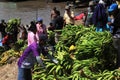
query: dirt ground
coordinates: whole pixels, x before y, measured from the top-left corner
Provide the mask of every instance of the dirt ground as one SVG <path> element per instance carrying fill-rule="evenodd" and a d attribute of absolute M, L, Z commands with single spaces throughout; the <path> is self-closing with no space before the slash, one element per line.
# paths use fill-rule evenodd
<path fill-rule="evenodd" d="M 0 80 L 17 80 L 17 69 L 18 71 L 17 66 L 17 60 L 14 60 L 13 63 L 4 65 L 2 66 L 0 66 Z"/>

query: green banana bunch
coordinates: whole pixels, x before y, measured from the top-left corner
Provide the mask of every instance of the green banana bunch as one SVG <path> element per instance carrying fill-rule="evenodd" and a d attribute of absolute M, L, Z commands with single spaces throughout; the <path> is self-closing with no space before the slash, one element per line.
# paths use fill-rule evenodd
<path fill-rule="evenodd" d="M 15 18 L 8 20 L 7 26 L 5 30 L 6 32 L 10 32 L 13 33 L 19 25 L 20 25 L 21 21 L 20 19 L 15 19 L 17 18 L 13 19 Z"/>

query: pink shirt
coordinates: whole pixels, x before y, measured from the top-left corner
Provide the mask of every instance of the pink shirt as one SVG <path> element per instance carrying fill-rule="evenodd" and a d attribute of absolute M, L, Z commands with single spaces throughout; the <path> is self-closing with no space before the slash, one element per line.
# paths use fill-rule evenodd
<path fill-rule="evenodd" d="M 39 39 L 39 35 L 44 34 L 48 35 L 47 34 L 46 25 L 42 24 L 42 25 L 38 23 L 39 24 L 36 24 L 37 31 L 36 34 L 37 42 Z"/>
<path fill-rule="evenodd" d="M 35 42 L 37 42 L 37 40 L 36 36 L 33 32 L 29 31 L 28 34 L 28 46 Z"/>

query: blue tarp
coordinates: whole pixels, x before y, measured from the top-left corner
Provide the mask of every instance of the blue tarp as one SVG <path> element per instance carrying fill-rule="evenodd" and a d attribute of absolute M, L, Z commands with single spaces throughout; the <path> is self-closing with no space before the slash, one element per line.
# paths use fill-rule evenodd
<path fill-rule="evenodd" d="M 2 46 L 2 41 L 1 43 L 2 38 L 1 31 L 0 34 L 0 46 Z"/>
<path fill-rule="evenodd" d="M 0 46 L 2 46 L 2 43 L 0 38 Z"/>

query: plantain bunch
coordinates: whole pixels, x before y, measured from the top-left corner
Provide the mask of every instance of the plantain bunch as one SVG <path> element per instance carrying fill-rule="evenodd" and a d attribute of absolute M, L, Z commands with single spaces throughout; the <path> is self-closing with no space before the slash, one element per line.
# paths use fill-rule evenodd
<path fill-rule="evenodd" d="M 0 55 L 0 65 L 2 65 L 6 64 L 10 62 L 11 64 L 11 58 L 15 57 L 19 57 L 20 56 L 22 52 L 17 52 L 12 49 L 9 50 L 4 52 Z"/>
<path fill-rule="evenodd" d="M 7 26 L 5 30 L 5 31 L 10 33 L 14 33 L 18 27 L 20 25 L 21 21 L 22 20 L 14 18 L 9 20 L 8 21 Z"/>
<path fill-rule="evenodd" d="M 38 69 L 40 70 L 35 71 L 33 75 L 33 80 L 73 80 L 113 80 L 119 80 L 120 72 L 115 70 L 114 69 L 116 61 L 116 51 L 112 43 L 113 43 L 113 41 L 111 33 L 109 31 L 97 32 L 95 31 L 95 27 L 93 26 L 86 28 L 85 26 L 81 25 L 67 25 L 62 31 L 60 38 L 58 42 L 55 46 L 55 52 L 53 56 L 60 62 L 57 64 L 54 63 L 50 61 L 45 61 L 46 67 L 46 72 L 45 69 L 40 69 L 41 68 L 37 66 L 36 65 L 34 69 Z M 108 71 L 110 70 L 114 70 L 112 71 Z M 108 70 L 107 72 L 104 71 Z"/>

